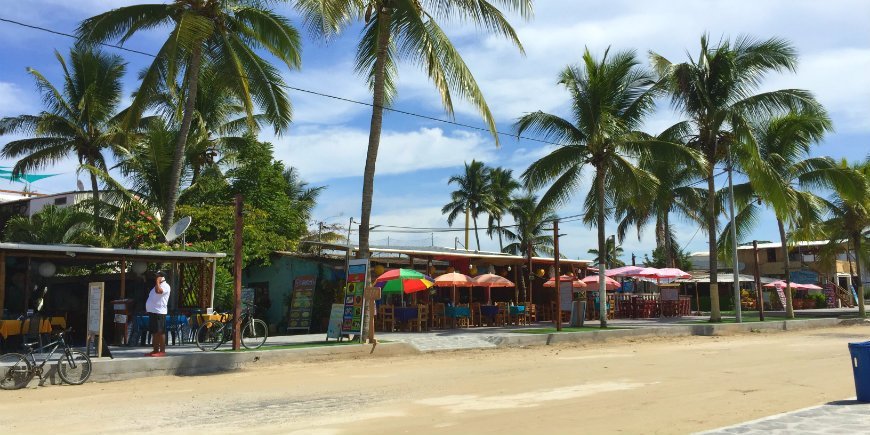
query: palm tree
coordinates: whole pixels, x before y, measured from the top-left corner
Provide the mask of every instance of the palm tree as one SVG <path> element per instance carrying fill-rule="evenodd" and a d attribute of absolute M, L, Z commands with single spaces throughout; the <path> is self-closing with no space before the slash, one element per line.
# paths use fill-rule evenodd
<path fill-rule="evenodd" d="M 567 66 L 561 73 L 559 83 L 565 87 L 571 96 L 572 121 L 540 111 L 523 115 L 515 125 L 518 134 L 530 131 L 540 134 L 552 142 L 564 144 L 532 164 L 521 176 L 529 189 L 536 189 L 549 185 L 541 203 L 549 205 L 562 204 L 575 194 L 582 180 L 583 168 L 589 164 L 594 171 L 594 181 L 584 203 L 584 222 L 597 227 L 599 252 L 606 252 L 605 222 L 615 204 L 626 204 L 631 195 L 646 195 L 658 185 L 654 177 L 635 166 L 631 159 L 642 156 L 655 149 L 659 158 L 678 162 L 676 155 L 679 145 L 643 140 L 636 131 L 646 114 L 652 110 L 654 93 L 652 75 L 639 67 L 633 51 L 622 51 L 610 57 L 609 48 L 600 60 L 595 60 L 587 48 L 579 66 Z M 605 294 L 605 267 L 600 267 L 599 278 L 600 294 Z M 604 302 L 607 298 L 601 298 L 601 312 L 605 312 Z M 601 326 L 606 327 L 606 319 L 602 319 Z"/>
<path fill-rule="evenodd" d="M 179 131 L 175 139 L 168 189 L 167 207 L 161 220 L 165 229 L 172 224 L 181 184 L 187 142 L 196 106 L 199 82 L 204 64 L 208 65 L 243 104 L 249 123 L 254 124 L 255 106 L 259 106 L 277 134 L 286 129 L 291 120 L 292 110 L 280 72 L 255 51 L 263 48 L 291 69 L 299 67 L 301 47 L 299 35 L 286 18 L 256 2 L 241 0 L 175 0 L 166 4 L 144 4 L 121 7 L 84 20 L 76 32 L 83 42 L 94 44 L 117 40 L 122 44 L 139 31 L 171 26 L 170 34 L 143 75 L 140 86 L 127 113 L 126 128 L 131 129 L 146 108 L 150 98 L 157 92 L 162 81 L 174 80 L 182 69 L 185 99 Z"/>
<path fill-rule="evenodd" d="M 477 108 L 497 142 L 495 121 L 476 81 L 461 56 L 437 21 L 456 20 L 507 38 L 522 51 L 522 46 L 514 30 L 495 4 L 526 19 L 532 15 L 532 0 L 478 0 L 474 1 L 410 0 L 343 0 L 328 2 L 320 0 L 297 0 L 297 6 L 308 26 L 325 35 L 335 34 L 352 21 L 363 17 L 365 23 L 356 54 L 356 70 L 366 77 L 373 94 L 370 130 L 363 183 L 358 257 L 365 258 L 369 257 L 369 231 L 375 169 L 382 128 L 384 107 L 389 105 L 396 93 L 398 61 L 403 58 L 420 66 L 436 87 L 448 116 L 453 116 L 453 102 L 455 95 L 465 99 Z"/>
<path fill-rule="evenodd" d="M 690 58 L 687 62 L 675 64 L 658 54 L 650 53 L 652 62 L 661 80 L 660 84 L 670 95 L 672 106 L 686 115 L 689 119 L 678 124 L 677 128 L 686 131 L 686 143 L 703 154 L 707 161 L 703 175 L 707 181 L 707 199 L 705 217 L 705 228 L 708 234 L 710 261 L 711 322 L 721 322 L 717 276 L 718 265 L 717 246 L 717 231 L 719 211 L 717 207 L 715 181 L 716 166 L 726 161 L 731 147 L 741 145 L 736 137 L 747 130 L 750 122 L 778 111 L 815 109 L 819 106 L 808 91 L 789 89 L 756 93 L 765 75 L 770 72 L 794 71 L 797 63 L 797 52 L 789 42 L 776 38 L 760 41 L 741 36 L 732 43 L 726 39 L 710 45 L 707 35 L 703 35 L 697 60 Z M 775 175 L 762 173 L 758 158 L 753 162 L 743 162 L 749 177 L 757 182 L 773 181 Z"/>
<path fill-rule="evenodd" d="M 130 184 L 126 192 L 120 192 L 123 188 L 117 182 L 115 188 L 129 201 L 136 201 L 163 219 L 172 199 L 171 190 L 171 183 L 173 167 L 173 151 L 179 131 L 162 118 L 152 118 L 146 131 L 139 134 L 136 142 L 129 148 L 119 148 L 119 163 L 115 166 Z M 188 164 L 183 164 L 183 179 L 189 178 L 190 168 Z"/>
<path fill-rule="evenodd" d="M 513 199 L 514 191 L 520 188 L 521 184 L 513 178 L 513 170 L 498 167 L 490 169 L 489 176 L 489 182 L 487 188 L 491 198 L 490 207 L 487 211 L 489 216 L 487 234 L 491 237 L 494 232 L 498 233 L 500 253 L 504 249 L 502 237 L 501 226 L 501 220 L 505 213 L 509 212 Z"/>
<path fill-rule="evenodd" d="M 308 182 L 304 181 L 295 167 L 289 167 L 283 172 L 283 176 L 287 182 L 287 186 L 286 193 L 300 214 L 302 219 L 306 222 L 310 221 L 311 212 L 316 205 L 318 197 L 326 188 L 326 186 L 310 186 Z"/>
<path fill-rule="evenodd" d="M 600 255 L 598 249 L 589 249 L 587 253 L 594 255 L 594 265 L 599 267 L 603 264 L 608 268 L 613 268 L 625 266 L 625 263 L 620 259 L 624 253 L 622 246 L 616 244 L 615 238 L 607 238 L 605 254 L 604 256 Z"/>
<path fill-rule="evenodd" d="M 649 196 L 642 195 L 629 197 L 629 204 L 617 204 L 616 217 L 620 220 L 617 232 L 620 242 L 624 240 L 629 229 L 633 226 L 637 228 L 638 240 L 644 227 L 649 221 L 654 220 L 656 247 L 664 259 L 664 267 L 677 267 L 676 265 L 680 251 L 671 222 L 671 215 L 675 213 L 694 221 L 703 221 L 697 211 L 702 209 L 702 193 L 692 186 L 697 185 L 699 169 L 696 165 L 684 165 L 659 159 L 655 156 L 642 156 L 639 160 L 639 167 L 653 176 L 659 181 L 659 187 L 651 192 Z M 681 138 L 672 136 L 675 132 L 668 129 L 656 138 L 660 141 L 679 143 Z"/>
<path fill-rule="evenodd" d="M 121 80 L 125 72 L 126 65 L 120 56 L 106 54 L 100 51 L 77 46 L 70 50 L 69 63 L 55 50 L 55 55 L 64 73 L 64 82 L 61 88 L 56 87 L 40 72 L 32 68 L 26 69 L 34 78 L 46 109 L 37 115 L 22 115 L 0 119 L 0 135 L 22 133 L 32 137 L 8 142 L 0 152 L 1 157 L 19 159 L 11 172 L 16 176 L 54 164 L 71 155 L 75 156 L 81 168 L 86 165 L 106 170 L 106 164 L 103 151 L 111 149 L 118 138 L 115 117 L 121 97 Z M 91 174 L 91 187 L 94 200 L 98 203 L 100 194 L 97 176 Z"/>
<path fill-rule="evenodd" d="M 867 229 L 870 225 L 870 157 L 861 162 L 850 166 L 845 160 L 838 165 L 839 169 L 851 172 L 859 181 L 851 186 L 845 183 L 837 183 L 834 187 L 834 193 L 831 199 L 825 202 L 829 218 L 815 225 L 811 225 L 802 229 L 801 234 L 822 235 L 830 240 L 829 245 L 838 251 L 844 240 L 847 242 L 847 253 L 851 251 L 855 258 L 855 274 L 858 278 L 857 291 L 858 298 L 859 316 L 866 317 L 864 286 L 862 274 L 868 263 L 867 254 L 870 250 L 865 244 L 868 238 Z"/>
<path fill-rule="evenodd" d="M 554 254 L 553 245 L 553 236 L 551 230 L 548 228 L 557 217 L 550 206 L 538 201 L 537 197 L 530 193 L 513 199 L 509 211 L 515 223 L 512 227 L 499 227 L 498 231 L 511 243 L 503 247 L 502 252 L 518 255 L 527 255 L 529 262 L 529 290 L 531 287 L 533 272 L 531 265 L 531 257 L 543 254 L 550 256 Z M 526 289 L 522 288 L 522 300 L 526 298 Z M 521 285 L 525 286 L 525 282 L 521 281 Z"/>
<path fill-rule="evenodd" d="M 465 164 L 464 174 L 451 176 L 447 185 L 456 183 L 459 188 L 451 193 L 451 201 L 442 207 L 442 214 L 448 214 L 447 221 L 451 226 L 459 214 L 464 212 L 466 216 L 466 235 L 468 231 L 468 218 L 472 217 L 478 252 L 480 248 L 477 219 L 480 214 L 492 209 L 492 193 L 488 188 L 489 184 L 490 170 L 481 162 L 474 160 Z M 468 249 L 468 241 L 466 236 L 466 249 Z"/>
<path fill-rule="evenodd" d="M 93 218 L 89 213 L 83 212 L 73 207 L 66 207 L 60 208 L 53 205 L 48 205 L 31 217 L 19 216 L 12 217 L 8 222 L 5 229 L 5 241 L 38 244 L 92 244 L 98 239 L 92 226 Z"/>

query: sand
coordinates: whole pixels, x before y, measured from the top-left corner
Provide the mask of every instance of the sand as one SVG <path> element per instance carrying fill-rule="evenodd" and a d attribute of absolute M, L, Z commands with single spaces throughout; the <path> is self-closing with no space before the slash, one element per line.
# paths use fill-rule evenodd
<path fill-rule="evenodd" d="M 157 432 L 164 433 L 225 433 L 233 429 L 264 433 L 335 434 L 356 433 L 473 433 L 477 434 L 598 433 L 684 433 L 709 429 L 855 396 L 846 343 L 869 339 L 870 327 L 852 326 L 808 331 L 754 334 L 725 337 L 691 337 L 633 340 L 586 346 L 569 345 L 456 352 L 372 359 L 326 361 L 256 368 L 232 373 L 186 377 L 153 377 L 113 383 L 91 383 L 81 386 L 46 387 L 0 393 L 0 425 L 5 433 L 31 433 L 52 427 L 67 433 Z"/>

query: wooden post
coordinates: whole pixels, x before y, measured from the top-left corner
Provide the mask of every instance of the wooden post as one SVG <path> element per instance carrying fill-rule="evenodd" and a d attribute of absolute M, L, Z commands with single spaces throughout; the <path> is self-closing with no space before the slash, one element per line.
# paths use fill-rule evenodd
<path fill-rule="evenodd" d="M 561 314 L 562 310 L 561 303 L 560 275 L 559 242 L 559 238 L 558 219 L 553 221 L 554 241 L 554 261 L 555 277 L 556 299 L 556 305 L 555 322 L 557 331 L 562 331 L 561 318 Z"/>
<path fill-rule="evenodd" d="M 198 290 L 197 294 L 198 294 L 197 306 L 202 308 L 205 303 L 206 297 L 206 279 L 205 274 L 206 272 L 205 261 L 201 261 L 198 265 L 199 281 Z"/>
<path fill-rule="evenodd" d="M 126 276 L 127 264 L 126 257 L 122 257 L 120 265 L 121 270 L 120 273 L 120 299 L 126 299 Z"/>
<path fill-rule="evenodd" d="M 4 309 L 5 305 L 6 279 L 6 252 L 0 252 L 0 313 L 2 313 Z"/>
<path fill-rule="evenodd" d="M 522 267 L 522 262 L 518 265 L 514 265 L 514 274 L 515 294 L 516 300 L 520 300 L 519 292 L 520 280 L 519 282 L 520 276 L 520 270 Z M 525 293 L 522 298 L 523 300 L 527 299 Z"/>
<path fill-rule="evenodd" d="M 763 291 L 761 286 L 759 265 L 758 258 L 758 245 L 757 240 L 753 240 L 753 247 L 754 269 L 754 283 L 756 288 L 757 300 L 759 312 L 759 320 L 764 321 Z"/>
<path fill-rule="evenodd" d="M 528 259 L 529 275 L 528 284 L 529 282 L 528 290 L 528 294 L 527 296 L 529 300 L 533 300 L 532 292 L 533 293 L 532 287 L 533 285 L 533 278 L 534 274 L 532 258 L 533 254 L 533 248 L 530 240 L 528 243 Z"/>
<path fill-rule="evenodd" d="M 241 194 L 236 194 L 235 199 L 234 258 L 234 293 L 233 340 L 232 350 L 240 350 L 241 314 L 241 291 L 242 255 L 243 241 L 242 237 L 243 225 L 243 198 Z"/>

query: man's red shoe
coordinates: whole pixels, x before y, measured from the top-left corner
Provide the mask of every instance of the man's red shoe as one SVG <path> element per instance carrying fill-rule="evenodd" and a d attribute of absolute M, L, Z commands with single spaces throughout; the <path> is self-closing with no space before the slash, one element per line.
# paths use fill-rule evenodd
<path fill-rule="evenodd" d="M 156 352 L 158 353 L 154 353 L 150 356 L 155 357 L 165 357 L 167 354 L 164 352 Z"/>
<path fill-rule="evenodd" d="M 150 357 L 154 356 L 155 353 L 158 353 L 154 351 L 150 352 L 145 354 L 146 357 Z"/>

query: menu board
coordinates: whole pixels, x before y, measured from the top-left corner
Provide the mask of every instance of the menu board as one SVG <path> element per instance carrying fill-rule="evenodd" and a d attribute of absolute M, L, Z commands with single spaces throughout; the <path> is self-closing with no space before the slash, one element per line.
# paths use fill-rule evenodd
<path fill-rule="evenodd" d="M 343 318 L 344 304 L 332 304 L 331 309 L 327 331 L 327 340 L 331 338 L 340 339 L 341 337 L 341 330 Z"/>
<path fill-rule="evenodd" d="M 785 310 L 787 305 L 786 296 L 784 292 L 784 287 L 783 289 L 782 285 L 777 284 L 776 287 L 776 291 L 783 307 L 783 310 Z"/>
<path fill-rule="evenodd" d="M 561 309 L 563 311 L 570 311 L 572 306 L 573 296 L 573 283 L 569 280 L 561 280 L 560 282 L 559 293 Z"/>
<path fill-rule="evenodd" d="M 826 299 L 826 303 L 828 308 L 836 308 L 836 290 L 832 282 L 825 283 L 824 290 L 823 289 Z"/>
<path fill-rule="evenodd" d="M 311 322 L 311 315 L 316 276 L 300 276 L 293 281 L 293 285 L 291 301 L 288 317 L 288 330 L 304 329 L 309 331 Z"/>
<path fill-rule="evenodd" d="M 369 264 L 368 259 L 355 259 L 349 261 L 347 273 L 347 278 L 344 295 L 344 309 L 342 319 L 341 334 L 361 335 L 364 303 L 364 292 L 366 285 Z"/>
<path fill-rule="evenodd" d="M 90 348 L 90 344 L 94 343 L 97 357 L 101 357 L 103 348 L 102 325 L 103 314 L 104 292 L 105 285 L 104 282 L 90 282 L 88 285 L 88 303 L 87 326 L 87 334 L 86 347 Z"/>

